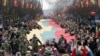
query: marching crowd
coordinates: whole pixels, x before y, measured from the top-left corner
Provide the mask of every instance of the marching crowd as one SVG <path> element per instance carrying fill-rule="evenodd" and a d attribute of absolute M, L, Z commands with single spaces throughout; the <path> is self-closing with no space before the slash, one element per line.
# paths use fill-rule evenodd
<path fill-rule="evenodd" d="M 12 56 L 10 55 L 15 56 L 17 52 L 19 52 L 24 56 L 25 56 L 25 55 L 27 51 L 27 47 L 30 45 L 28 40 L 27 39 L 26 35 L 30 33 L 30 32 L 34 27 L 34 29 L 38 29 L 41 30 L 42 28 L 38 23 L 33 20 L 26 22 L 22 21 L 24 22 L 18 22 L 14 23 L 16 22 L 12 23 L 12 25 L 7 26 L 9 25 L 7 25 L 0 29 L 0 56 Z"/>
<path fill-rule="evenodd" d="M 71 40 L 69 44 L 68 42 L 68 52 L 69 52 L 71 56 L 100 56 L 100 36 L 99 31 L 100 33 L 99 29 L 100 30 L 98 25 L 98 29 L 96 25 L 97 24 L 90 25 L 92 24 L 88 21 L 92 18 L 88 19 L 83 20 L 85 19 L 79 19 L 78 22 L 75 18 L 71 17 L 59 18 L 61 17 L 53 19 L 56 20 L 54 21 L 58 23 L 57 24 L 61 25 L 61 27 L 66 29 L 65 33 L 69 32 L 71 35 L 75 35 L 76 37 L 75 41 L 73 38 L 72 41 Z"/>
<path fill-rule="evenodd" d="M 57 43 L 55 39 L 54 39 L 50 42 L 48 39 L 45 44 L 42 44 L 40 40 L 35 36 L 37 35 L 33 35 L 33 38 L 28 41 L 26 35 L 30 33 L 30 32 L 34 27 L 34 29 L 38 29 L 40 30 L 43 28 L 40 25 L 33 20 L 28 22 L 19 22 L 12 24 L 14 25 L 10 25 L 7 27 L 3 27 L 5 28 L 0 29 L 0 56 L 7 56 L 5 55 L 10 56 L 38 56 L 33 53 L 39 54 L 37 55 L 40 56 L 47 56 L 49 55 L 44 55 L 45 51 L 49 52 L 53 52 L 55 50 L 57 51 L 53 53 L 57 55 L 54 56 L 59 56 L 60 54 L 58 53 L 67 53 L 71 56 L 100 56 L 100 38 L 99 33 L 97 36 L 96 34 L 96 30 L 100 30 L 98 29 L 100 28 L 96 29 L 96 27 L 92 25 L 87 21 L 89 20 L 84 20 L 80 19 L 79 21 L 75 20 L 75 18 L 71 17 L 67 17 L 63 18 L 59 17 L 57 17 L 53 19 L 56 23 L 60 25 L 61 27 L 66 29 L 65 32 L 66 33 L 70 33 L 70 35 L 75 35 L 76 37 L 76 39 L 72 39 L 68 44 L 67 41 L 62 34 L 61 37 L 58 41 Z M 41 44 L 39 45 L 38 46 L 38 41 Z M 45 48 L 48 48 L 48 49 L 49 50 L 45 50 Z M 53 48 L 52 49 L 52 51 L 50 51 L 51 50 L 49 48 Z M 40 54 L 42 55 L 39 55 Z"/>

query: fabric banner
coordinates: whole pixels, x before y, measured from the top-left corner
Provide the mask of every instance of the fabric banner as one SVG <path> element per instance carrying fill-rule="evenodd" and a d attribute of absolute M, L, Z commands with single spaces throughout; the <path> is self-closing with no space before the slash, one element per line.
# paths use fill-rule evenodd
<path fill-rule="evenodd" d="M 97 3 L 96 2 L 95 0 L 91 0 L 91 1 L 93 5 Z"/>
<path fill-rule="evenodd" d="M 3 2 L 3 6 L 6 6 L 7 4 L 7 0 L 4 0 Z"/>
<path fill-rule="evenodd" d="M 100 0 L 98 0 L 98 5 L 100 8 Z"/>
<path fill-rule="evenodd" d="M 3 28 L 2 17 L 0 14 L 0 29 Z"/>

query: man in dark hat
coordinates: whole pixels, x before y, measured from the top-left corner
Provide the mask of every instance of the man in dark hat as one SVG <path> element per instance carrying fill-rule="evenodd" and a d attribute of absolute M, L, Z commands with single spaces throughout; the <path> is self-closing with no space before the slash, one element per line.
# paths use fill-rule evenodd
<path fill-rule="evenodd" d="M 61 35 L 61 38 L 60 38 L 58 43 L 59 47 L 58 48 L 60 53 L 65 53 L 67 51 L 65 51 L 67 46 L 67 42 L 63 35 Z"/>

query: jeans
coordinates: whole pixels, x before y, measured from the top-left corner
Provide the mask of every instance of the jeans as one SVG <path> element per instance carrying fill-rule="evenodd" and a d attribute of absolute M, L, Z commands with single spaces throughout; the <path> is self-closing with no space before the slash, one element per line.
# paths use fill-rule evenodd
<path fill-rule="evenodd" d="M 92 51 L 89 51 L 88 54 L 88 56 L 94 56 L 94 55 Z"/>

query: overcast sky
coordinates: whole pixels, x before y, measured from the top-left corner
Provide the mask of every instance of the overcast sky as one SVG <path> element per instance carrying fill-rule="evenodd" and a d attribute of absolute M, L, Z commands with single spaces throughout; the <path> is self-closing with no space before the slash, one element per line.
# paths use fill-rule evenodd
<path fill-rule="evenodd" d="M 43 10 L 52 9 L 58 6 L 59 5 L 60 6 L 59 9 L 62 5 L 63 6 L 67 5 L 65 6 L 73 4 L 74 0 L 44 0 L 42 1 L 43 5 Z"/>
<path fill-rule="evenodd" d="M 72 5 L 75 1 L 76 0 L 42 0 L 43 7 L 42 5 L 42 7 L 44 14 L 48 15 L 49 14 L 61 9 L 65 7 L 66 6 Z M 48 10 L 48 11 L 47 12 L 47 10 Z"/>

